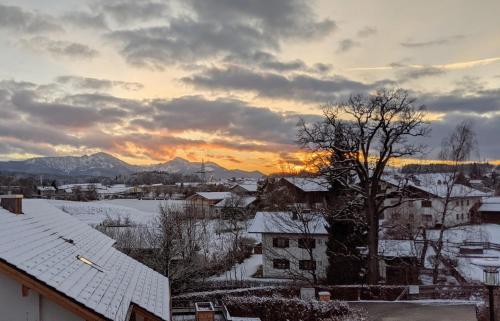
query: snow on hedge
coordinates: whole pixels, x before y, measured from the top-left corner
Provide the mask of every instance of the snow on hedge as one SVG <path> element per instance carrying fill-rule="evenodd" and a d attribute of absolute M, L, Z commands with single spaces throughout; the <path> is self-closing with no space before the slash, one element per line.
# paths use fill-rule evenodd
<path fill-rule="evenodd" d="M 278 296 L 265 297 L 255 296 L 227 296 L 223 301 L 232 315 L 239 316 L 255 316 L 260 317 L 262 321 L 287 321 L 291 320 L 298 321 L 361 321 L 366 320 L 366 315 L 358 310 L 353 310 L 346 302 L 336 301 L 323 301 L 311 300 L 307 301 L 297 298 L 286 298 Z"/>

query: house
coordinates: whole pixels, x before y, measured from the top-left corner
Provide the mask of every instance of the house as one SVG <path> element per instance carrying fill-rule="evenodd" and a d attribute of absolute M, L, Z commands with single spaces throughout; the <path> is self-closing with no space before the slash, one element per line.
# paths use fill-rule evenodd
<path fill-rule="evenodd" d="M 253 208 L 257 198 L 254 196 L 241 196 L 237 194 L 232 194 L 230 198 L 227 198 L 220 201 L 213 206 L 216 213 L 219 214 L 219 217 L 224 216 L 224 210 L 228 210 L 231 212 L 235 210 L 245 211 L 249 211 Z"/>
<path fill-rule="evenodd" d="M 330 185 L 326 179 L 319 177 L 290 177 L 274 178 L 270 177 L 264 182 L 263 193 L 263 198 L 270 197 L 275 193 L 279 193 L 278 198 L 282 201 L 288 202 L 290 206 L 299 205 L 303 208 L 315 209 L 324 208 L 329 198 Z"/>
<path fill-rule="evenodd" d="M 198 192 L 186 198 L 186 203 L 197 211 L 198 215 L 205 216 L 212 216 L 218 214 L 214 206 L 223 200 L 232 198 L 233 194 L 230 192 Z"/>
<path fill-rule="evenodd" d="M 262 237 L 263 275 L 264 278 L 302 278 L 311 279 L 315 274 L 318 279 L 326 278 L 326 272 L 328 264 L 328 259 L 326 254 L 328 235 L 327 231 L 325 227 L 326 223 L 322 216 L 315 213 L 303 213 L 299 214 L 291 212 L 257 212 L 248 233 L 260 233 Z"/>
<path fill-rule="evenodd" d="M 37 193 L 40 198 L 53 198 L 56 194 L 57 189 L 53 186 L 37 186 Z"/>
<path fill-rule="evenodd" d="M 405 284 L 409 285 L 414 284 L 419 284 L 418 275 L 418 259 L 422 246 L 421 244 L 417 245 L 413 240 L 379 240 L 378 250 L 379 260 L 379 267 L 381 279 L 387 284 Z"/>
<path fill-rule="evenodd" d="M 489 197 L 483 199 L 481 204 L 478 210 L 479 215 L 479 219 L 481 223 L 489 223 L 500 224 L 500 197 Z"/>
<path fill-rule="evenodd" d="M 385 206 L 390 206 L 385 211 L 383 215 L 386 224 L 394 224 L 400 222 L 406 224 L 410 222 L 432 228 L 440 225 L 442 215 L 446 202 L 446 198 L 449 193 L 449 197 L 444 225 L 451 226 L 470 223 L 473 217 L 473 211 L 478 205 L 483 197 L 489 196 L 489 194 L 461 184 L 447 184 L 448 174 L 421 174 L 408 177 L 385 177 L 384 181 L 388 186 L 385 192 L 387 196 L 385 200 Z M 399 196 L 394 196 L 394 185 L 404 190 L 403 198 Z M 396 205 L 401 202 L 400 206 L 390 207 L 392 205 Z"/>
<path fill-rule="evenodd" d="M 255 196 L 257 193 L 258 188 L 258 184 L 256 181 L 248 182 L 248 181 L 236 185 L 231 188 L 230 191 L 236 194 L 241 195 Z"/>
<path fill-rule="evenodd" d="M 86 224 L 54 207 L 45 200 L 24 200 L 18 195 L 1 196 L 0 221 L 0 308 L 2 320 L 55 321 L 145 321 L 166 321 L 171 319 L 169 283 L 168 279 L 119 251 L 113 247 L 115 241 Z"/>

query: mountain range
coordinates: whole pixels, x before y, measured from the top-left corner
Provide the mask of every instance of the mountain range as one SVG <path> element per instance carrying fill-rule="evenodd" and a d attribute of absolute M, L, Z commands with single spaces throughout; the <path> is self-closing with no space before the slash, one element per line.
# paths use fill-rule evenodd
<path fill-rule="evenodd" d="M 0 161 L 0 171 L 33 174 L 43 174 L 73 176 L 102 176 L 111 177 L 119 175 L 126 175 L 139 172 L 150 171 L 159 171 L 189 175 L 195 174 L 200 171 L 202 164 L 198 162 L 191 162 L 182 158 L 178 157 L 164 163 L 143 166 L 130 164 L 104 152 L 100 152 L 92 155 L 76 156 L 40 157 L 17 161 Z M 212 162 L 207 162 L 205 165 L 206 177 L 212 176 L 217 179 L 225 179 L 234 177 L 241 178 L 257 178 L 264 175 L 258 171 L 230 170 Z"/>

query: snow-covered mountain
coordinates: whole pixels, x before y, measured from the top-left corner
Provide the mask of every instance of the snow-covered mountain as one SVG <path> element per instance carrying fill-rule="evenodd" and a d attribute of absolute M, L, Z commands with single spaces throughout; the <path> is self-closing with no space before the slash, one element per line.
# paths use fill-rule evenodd
<path fill-rule="evenodd" d="M 152 170 L 162 171 L 171 173 L 190 174 L 195 174 L 201 170 L 202 164 L 201 162 L 191 162 L 179 157 L 177 157 L 169 161 L 158 165 L 147 166 Z M 241 178 L 258 178 L 264 175 L 257 171 L 229 170 L 213 162 L 206 162 L 204 165 L 207 178 L 212 177 L 222 179 L 226 179 L 234 177 Z"/>
<path fill-rule="evenodd" d="M 80 157 L 72 156 L 50 157 L 42 157 L 19 161 L 10 161 L 0 162 L 0 171 L 25 173 L 34 174 L 45 174 L 75 176 L 106 176 L 110 177 L 120 175 L 124 175 L 139 172 L 152 170 L 183 174 L 193 174 L 200 171 L 201 163 L 191 162 L 181 158 L 176 158 L 164 163 L 146 166 L 140 166 L 129 164 L 111 155 L 102 152 L 91 155 L 85 155 Z M 216 178 L 244 177 L 255 178 L 262 176 L 260 172 L 255 171 L 251 172 L 239 170 L 229 170 L 210 162 L 205 164 L 205 169 L 207 173 L 207 177 L 212 176 Z"/>

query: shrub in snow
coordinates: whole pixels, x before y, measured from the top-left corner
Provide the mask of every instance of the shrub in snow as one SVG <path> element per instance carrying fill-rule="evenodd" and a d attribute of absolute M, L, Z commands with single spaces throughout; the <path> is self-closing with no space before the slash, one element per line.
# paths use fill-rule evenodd
<path fill-rule="evenodd" d="M 316 321 L 320 320 L 329 321 L 346 321 L 363 320 L 359 311 L 353 311 L 346 302 L 333 301 L 323 302 L 314 300 L 307 301 L 296 298 L 286 298 L 279 296 L 264 297 L 252 296 L 243 297 L 229 296 L 223 299 L 224 304 L 226 305 L 232 315 L 237 316 L 255 316 L 259 317 L 264 321 Z"/>

